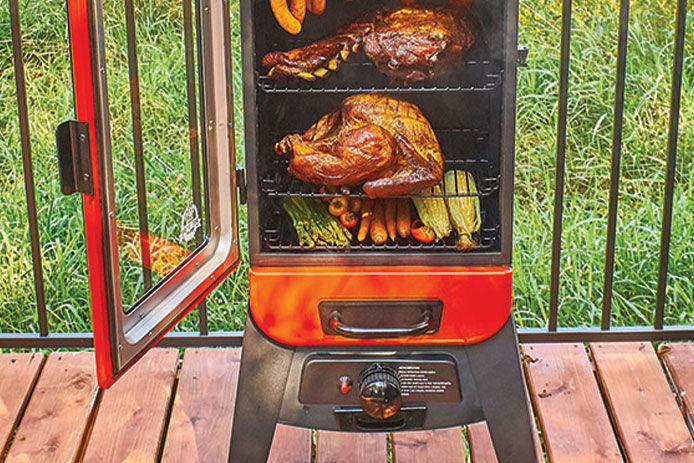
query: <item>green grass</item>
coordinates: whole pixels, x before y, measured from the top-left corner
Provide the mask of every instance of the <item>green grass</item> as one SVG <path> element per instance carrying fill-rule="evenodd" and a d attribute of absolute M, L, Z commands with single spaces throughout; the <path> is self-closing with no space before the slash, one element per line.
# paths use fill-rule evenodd
<path fill-rule="evenodd" d="M 574 1 L 567 151 L 567 172 L 560 295 L 560 323 L 565 326 L 597 325 L 601 308 L 607 220 L 619 2 Z M 674 27 L 675 0 L 631 2 L 626 94 L 613 304 L 614 324 L 650 324 L 655 298 L 666 156 Z M 88 291 L 80 199 L 60 195 L 52 133 L 58 122 L 73 117 L 64 0 L 48 0 L 37 9 L 34 2 L 20 0 L 36 197 L 50 329 L 54 331 L 89 331 Z M 526 326 L 544 326 L 548 311 L 555 167 L 561 2 L 540 0 L 521 3 L 520 42 L 530 46 L 529 68 L 519 70 L 514 243 L 514 296 L 519 321 Z M 137 29 L 148 209 L 151 232 L 192 248 L 193 244 L 178 242 L 181 214 L 191 201 L 181 3 L 152 0 L 136 2 Z M 12 65 L 8 5 L 0 1 L 0 160 L 0 299 L 0 332 L 37 331 L 37 326 Z M 694 252 L 690 243 L 694 237 L 694 181 L 691 174 L 694 161 L 694 23 L 690 13 L 688 23 L 667 309 L 667 323 L 691 323 L 694 297 Z M 113 134 L 114 171 L 118 183 L 117 220 L 130 225 L 137 224 L 125 30 L 122 1 L 104 0 L 109 89 Z M 209 297 L 209 323 L 212 330 L 242 328 L 247 299 L 246 262 Z M 242 128 L 238 4 L 232 1 L 232 32 L 236 125 Z M 143 293 L 138 267 L 121 258 L 126 305 Z M 196 328 L 196 312 L 181 323 L 181 329 Z M 243 160 L 243 138 L 237 130 L 237 160 Z M 241 208 L 241 234 L 245 252 L 247 225 Z"/>

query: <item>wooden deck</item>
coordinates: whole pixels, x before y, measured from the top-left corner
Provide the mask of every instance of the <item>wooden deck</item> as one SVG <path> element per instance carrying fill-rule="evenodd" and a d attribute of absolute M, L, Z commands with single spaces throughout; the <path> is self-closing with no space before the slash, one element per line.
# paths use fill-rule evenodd
<path fill-rule="evenodd" d="M 177 349 L 154 349 L 111 389 L 102 393 L 96 386 L 92 353 L 0 354 L 0 460 L 8 463 L 75 462 L 226 462 L 240 354 L 238 349 L 187 349 L 181 358 Z M 694 404 L 694 344 L 670 344 L 656 352 L 650 343 L 613 343 L 605 344 L 552 344 L 523 346 L 525 369 L 539 433 L 537 442 L 550 463 L 603 462 L 659 463 L 694 462 L 694 450 L 687 419 Z M 270 460 L 277 463 L 353 463 L 419 462 L 436 463 L 459 462 L 487 463 L 496 461 L 485 422 L 466 427 L 433 431 L 386 434 L 346 434 L 278 426 Z"/>

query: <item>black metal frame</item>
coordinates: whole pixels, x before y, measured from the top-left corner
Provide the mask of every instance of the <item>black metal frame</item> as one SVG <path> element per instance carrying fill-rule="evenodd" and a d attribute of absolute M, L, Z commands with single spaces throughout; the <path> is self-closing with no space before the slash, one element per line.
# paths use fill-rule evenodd
<path fill-rule="evenodd" d="M 423 346 L 399 345 L 311 348 L 278 345 L 263 335 L 249 315 L 246 324 L 234 418 L 234 423 L 243 424 L 232 428 L 229 462 L 266 462 L 271 445 L 276 423 L 338 431 L 400 431 L 410 429 L 433 429 L 467 424 L 487 420 L 499 463 L 532 463 L 537 461 L 533 432 L 534 427 L 526 397 L 527 392 L 521 368 L 513 320 L 509 318 L 500 331 L 485 341 L 470 345 Z M 340 368 L 338 357 L 343 356 L 369 363 L 383 361 L 420 363 L 410 359 L 433 354 L 444 355 L 454 363 L 458 373 L 449 379 L 460 387 L 462 398 L 443 403 L 427 402 L 404 405 L 392 419 L 359 425 L 357 420 L 367 419 L 357 401 L 356 390 L 343 404 L 329 403 L 301 403 L 299 392 L 307 362 L 316 358 L 326 358 L 325 368 L 333 368 L 321 384 L 310 384 L 310 387 L 337 388 Z"/>
<path fill-rule="evenodd" d="M 571 20 L 572 0 L 564 0 L 562 14 L 561 55 L 557 135 L 557 167 L 555 193 L 551 285 L 548 326 L 544 328 L 519 329 L 519 341 L 524 342 L 546 342 L 559 341 L 572 342 L 616 340 L 623 341 L 649 340 L 654 341 L 694 340 L 694 326 L 665 326 L 664 322 L 667 282 L 667 273 L 671 232 L 677 149 L 679 110 L 682 88 L 682 78 L 686 22 L 687 0 L 677 0 L 677 5 L 667 162 L 656 303 L 652 326 L 616 328 L 610 325 L 610 293 L 605 293 L 601 327 L 573 328 L 558 327 L 562 219 L 565 171 L 566 135 L 568 108 Z M 0 333 L 0 348 L 79 348 L 92 346 L 92 333 L 51 333 L 48 325 L 37 220 L 26 92 L 18 2 L 9 0 L 10 23 L 23 165 L 34 285 L 36 296 L 38 333 Z M 200 317 L 199 333 L 173 333 L 165 337 L 161 343 L 170 346 L 236 346 L 241 344 L 242 332 L 208 333 L 205 305 L 198 306 Z M 186 71 L 191 85 L 188 89 L 191 137 L 191 158 L 197 160 L 199 133 L 195 106 L 192 13 L 185 10 L 187 2 L 183 2 L 186 61 Z M 622 0 L 620 8 L 620 37 L 625 37 L 628 15 L 628 2 Z M 616 96 L 624 91 L 623 69 L 618 67 Z M 245 92 L 255 92 L 255 82 L 251 75 L 245 75 L 244 80 Z M 619 161 L 619 138 L 614 136 L 613 172 Z M 195 202 L 199 210 L 202 186 L 198 184 L 194 190 Z M 610 210 L 616 210 L 619 196 L 610 194 Z M 627 51 L 625 47 L 620 47 L 618 63 L 624 62 Z M 257 137 L 254 124 L 250 124 L 245 128 L 251 137 Z M 193 162 L 193 178 L 199 178 L 199 162 Z M 243 41 L 247 42 L 251 39 L 249 28 L 244 27 Z M 612 270 L 608 259 L 606 267 L 606 282 Z M 254 68 L 254 63 L 244 62 L 244 66 Z M 244 1 L 241 8 L 248 8 L 250 2 Z M 609 227 L 610 234 L 615 234 L 614 228 Z M 511 195 L 511 190 L 507 189 L 504 194 Z M 510 140 L 502 141 L 508 147 Z M 505 79 L 512 78 L 506 73 Z"/>

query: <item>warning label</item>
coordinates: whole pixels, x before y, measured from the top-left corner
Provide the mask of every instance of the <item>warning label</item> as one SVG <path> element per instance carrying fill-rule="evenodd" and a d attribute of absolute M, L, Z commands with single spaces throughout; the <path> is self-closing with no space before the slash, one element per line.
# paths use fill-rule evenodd
<path fill-rule="evenodd" d="M 452 385 L 449 375 L 442 375 L 431 365 L 398 365 L 398 372 L 402 396 L 407 397 L 413 394 L 445 394 Z"/>

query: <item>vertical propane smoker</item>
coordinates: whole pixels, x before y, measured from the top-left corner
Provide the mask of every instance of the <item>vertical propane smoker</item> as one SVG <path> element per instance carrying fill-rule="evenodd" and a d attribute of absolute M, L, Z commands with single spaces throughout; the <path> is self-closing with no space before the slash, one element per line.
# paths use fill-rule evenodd
<path fill-rule="evenodd" d="M 413 41 L 422 39 L 412 27 L 442 27 L 443 20 L 425 18 L 415 25 L 402 20 L 403 32 L 390 28 L 377 38 L 378 30 L 392 26 L 390 15 L 402 14 L 400 2 L 360 2 L 328 1 L 325 13 L 305 18 L 301 33 L 293 37 L 278 25 L 267 1 L 241 1 L 250 263 L 250 309 L 245 332 L 230 461 L 266 461 L 276 423 L 332 430 L 362 432 L 426 429 L 459 425 L 487 419 L 500 462 L 536 462 L 531 424 L 511 313 L 512 297 L 511 248 L 516 68 L 518 64 L 517 3 L 508 0 L 474 1 L 468 9 L 441 2 L 423 0 L 413 7 L 418 13 L 451 14 L 469 36 L 459 40 L 468 48 L 447 70 L 403 62 L 402 52 L 422 53 L 422 49 L 407 50 L 391 36 L 400 32 Z M 443 153 L 443 172 L 463 170 L 473 174 L 475 189 L 461 183 L 438 194 L 445 198 L 474 197 L 480 204 L 481 225 L 474 235 L 474 248 L 458 251 L 455 233 L 430 245 L 402 236 L 379 246 L 370 238 L 341 247 L 328 244 L 305 247 L 283 205 L 289 198 L 318 198 L 328 201 L 335 195 L 365 201 L 374 191 L 357 187 L 335 192 L 305 181 L 299 145 L 293 150 L 294 159 L 278 155 L 276 143 L 288 134 L 302 133 L 323 116 L 338 110 L 342 125 L 358 111 L 346 103 L 374 93 L 416 105 L 429 122 Z M 327 136 L 325 142 L 335 155 L 342 138 Z M 437 198 L 437 190 L 422 189 L 413 195 L 428 199 Z M 430 72 L 431 77 L 419 79 L 420 72 Z M 396 196 L 409 196 L 394 187 Z M 330 130 L 343 132 L 347 129 L 334 126 Z M 378 54 L 389 54 L 389 63 Z M 316 152 L 327 148 L 311 145 Z"/>
<path fill-rule="evenodd" d="M 337 431 L 376 432 L 442 428 L 486 420 L 500 463 L 536 462 L 533 433 L 513 323 L 511 269 L 516 68 L 523 61 L 517 43 L 518 9 L 516 0 L 475 0 L 462 6 L 459 1 L 425 0 L 403 7 L 400 1 L 328 0 L 323 14 L 307 13 L 299 33 L 290 34 L 277 22 L 268 0 L 241 0 L 245 142 L 245 173 L 235 167 L 229 7 L 225 0 L 200 0 L 195 3 L 197 68 L 204 171 L 206 238 L 184 261 L 129 308 L 123 308 L 119 264 L 103 20 L 100 0 L 68 0 L 77 121 L 65 122 L 60 153 L 67 172 L 62 180 L 92 178 L 88 185 L 72 185 L 83 195 L 98 383 L 107 388 L 231 272 L 240 259 L 237 203 L 247 201 L 249 253 L 249 301 L 229 462 L 266 462 L 276 423 Z M 396 202 L 398 224 L 405 204 L 410 221 L 395 234 L 357 233 L 367 216 L 374 222 L 389 209 L 388 201 Z M 337 198 L 355 212 L 357 225 L 332 218 Z M 426 214 L 438 204 L 450 230 L 439 230 Z M 454 220 L 454 203 L 467 208 L 474 221 Z"/>

